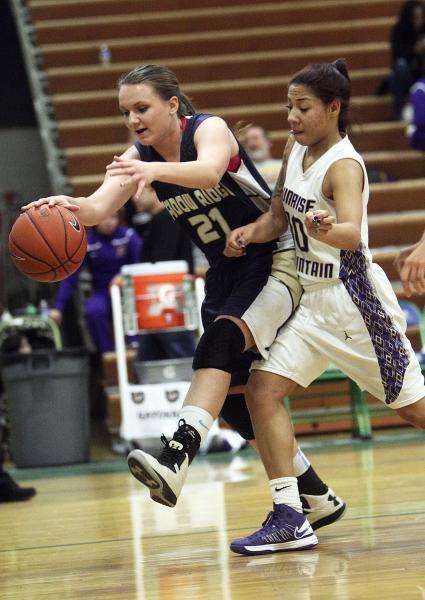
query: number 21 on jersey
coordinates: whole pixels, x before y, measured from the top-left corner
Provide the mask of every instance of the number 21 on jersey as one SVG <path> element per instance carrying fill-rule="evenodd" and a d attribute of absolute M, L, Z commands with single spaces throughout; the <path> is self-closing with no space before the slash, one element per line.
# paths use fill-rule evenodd
<path fill-rule="evenodd" d="M 190 217 L 188 221 L 196 230 L 197 234 L 201 241 L 205 244 L 215 241 L 221 238 L 223 234 L 225 235 L 230 232 L 230 228 L 217 207 L 215 207 L 206 214 L 201 214 Z"/>

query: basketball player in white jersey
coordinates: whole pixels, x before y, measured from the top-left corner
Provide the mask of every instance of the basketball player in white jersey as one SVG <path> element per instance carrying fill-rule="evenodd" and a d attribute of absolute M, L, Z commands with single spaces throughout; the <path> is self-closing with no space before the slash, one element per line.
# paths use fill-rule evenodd
<path fill-rule="evenodd" d="M 274 196 L 271 210 L 251 224 L 233 231 L 228 237 L 226 252 L 238 257 L 241 247 L 271 239 L 289 223 L 295 241 L 297 269 L 304 292 L 298 309 L 271 346 L 268 358 L 254 362 L 246 395 L 258 447 L 270 481 L 274 507 L 262 528 L 251 535 L 233 542 L 230 549 L 241 554 L 259 554 L 313 546 L 317 541 L 301 514 L 302 509 L 291 459 L 291 423 L 281 400 L 299 385 L 306 387 L 320 375 L 331 362 L 355 381 L 359 386 L 384 402 L 408 422 L 420 428 L 425 428 L 425 385 L 418 361 L 405 334 L 406 322 L 390 283 L 380 267 L 372 263 L 368 243 L 367 213 L 368 183 L 364 163 L 347 136 L 347 114 L 350 97 L 350 82 L 345 62 L 339 59 L 335 63 L 309 65 L 291 79 L 288 92 L 288 119 L 291 129 L 290 146 L 285 183 L 281 197 Z M 286 446 L 286 453 L 273 450 Z"/>

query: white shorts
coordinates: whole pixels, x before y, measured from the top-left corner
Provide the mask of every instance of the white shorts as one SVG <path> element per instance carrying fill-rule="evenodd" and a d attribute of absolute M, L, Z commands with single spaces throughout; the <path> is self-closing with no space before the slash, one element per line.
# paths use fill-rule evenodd
<path fill-rule="evenodd" d="M 287 321 L 291 317 L 301 298 L 302 288 L 299 281 L 295 265 L 295 250 L 284 250 L 274 254 L 271 273 L 266 284 L 254 301 L 241 317 L 249 327 L 255 341 L 257 349 L 263 358 L 267 358 L 269 354 L 269 349 L 276 337 L 279 330 Z"/>
<path fill-rule="evenodd" d="M 357 288 L 354 294 L 342 282 L 305 292 L 295 313 L 278 335 L 270 349 L 268 359 L 256 361 L 252 364 L 252 370 L 268 371 L 288 378 L 305 387 L 320 376 L 331 363 L 341 370 L 366 391 L 395 409 L 409 405 L 425 397 L 424 378 L 418 361 L 406 335 L 406 321 L 390 283 L 382 269 L 373 263 L 367 273 L 370 285 L 366 285 L 366 290 Z M 358 301 L 359 296 L 367 302 L 366 311 L 363 303 Z"/>

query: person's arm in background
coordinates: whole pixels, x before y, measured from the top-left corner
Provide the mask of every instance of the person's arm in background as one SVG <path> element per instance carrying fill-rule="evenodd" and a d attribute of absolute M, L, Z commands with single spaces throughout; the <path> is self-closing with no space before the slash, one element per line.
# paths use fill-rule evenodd
<path fill-rule="evenodd" d="M 57 323 L 61 324 L 64 311 L 67 303 L 71 297 L 77 285 L 81 271 L 84 269 L 86 260 L 85 259 L 77 271 L 67 278 L 63 280 L 60 284 L 55 297 L 53 305 L 49 312 L 49 317 Z"/>
<path fill-rule="evenodd" d="M 128 247 L 129 263 L 133 264 L 141 262 L 141 255 L 143 243 L 139 235 L 136 231 L 133 231 L 130 236 L 129 241 Z"/>
<path fill-rule="evenodd" d="M 399 272 L 404 291 L 409 298 L 415 289 L 418 294 L 425 294 L 425 230 L 422 238 L 415 244 L 401 251 L 395 262 L 395 264 Z"/>
<path fill-rule="evenodd" d="M 413 111 L 413 124 L 418 128 L 425 128 L 425 77 L 415 84 L 415 90 L 411 95 L 411 99 Z"/>

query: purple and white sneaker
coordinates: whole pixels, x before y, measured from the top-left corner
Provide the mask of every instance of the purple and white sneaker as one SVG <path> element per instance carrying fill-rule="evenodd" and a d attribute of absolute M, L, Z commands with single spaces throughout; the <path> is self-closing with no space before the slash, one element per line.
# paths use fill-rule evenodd
<path fill-rule="evenodd" d="M 235 540 L 231 543 L 230 548 L 233 552 L 246 555 L 259 554 L 267 554 L 281 551 L 296 550 L 303 550 L 315 547 L 319 542 L 308 521 L 303 514 L 284 504 L 273 505 L 274 510 L 270 512 L 261 529 L 246 537 Z"/>

